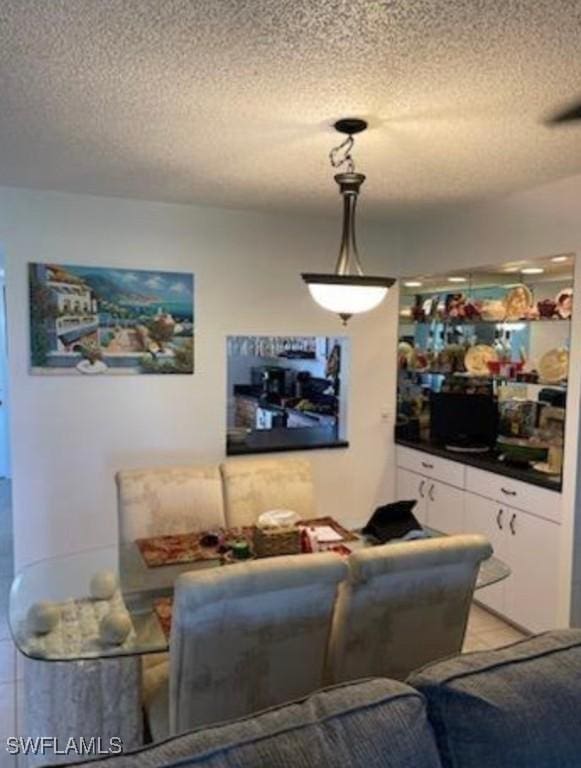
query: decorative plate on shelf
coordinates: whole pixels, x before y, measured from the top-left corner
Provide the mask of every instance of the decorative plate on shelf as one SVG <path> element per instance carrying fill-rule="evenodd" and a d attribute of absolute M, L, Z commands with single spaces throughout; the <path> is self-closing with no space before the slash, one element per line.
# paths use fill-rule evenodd
<path fill-rule="evenodd" d="M 505 298 L 506 316 L 506 320 L 519 320 L 528 317 L 533 304 L 533 295 L 529 288 L 522 284 L 516 286 L 509 290 Z"/>
<path fill-rule="evenodd" d="M 464 360 L 464 364 L 467 371 L 471 374 L 479 376 L 489 376 L 489 369 L 488 362 L 498 362 L 498 357 L 497 353 L 492 346 L 483 344 L 479 344 L 470 347 L 466 353 Z"/>
<path fill-rule="evenodd" d="M 408 366 L 411 362 L 414 354 L 414 349 L 412 345 L 405 341 L 401 341 L 398 345 L 398 355 L 400 367 L 402 366 L 402 362 L 405 362 Z"/>
<path fill-rule="evenodd" d="M 542 381 L 548 383 L 558 383 L 567 378 L 568 372 L 569 355 L 567 350 L 562 348 L 556 348 L 549 351 L 543 355 L 539 363 L 539 373 Z"/>
<path fill-rule="evenodd" d="M 491 321 L 500 322 L 504 320 L 506 315 L 506 309 L 505 302 L 501 300 L 488 299 L 481 302 L 480 311 L 482 318 L 487 321 Z"/>
<path fill-rule="evenodd" d="M 556 305 L 556 311 L 559 316 L 564 319 L 569 319 L 572 313 L 573 297 L 573 288 L 566 288 L 559 292 L 555 299 Z"/>

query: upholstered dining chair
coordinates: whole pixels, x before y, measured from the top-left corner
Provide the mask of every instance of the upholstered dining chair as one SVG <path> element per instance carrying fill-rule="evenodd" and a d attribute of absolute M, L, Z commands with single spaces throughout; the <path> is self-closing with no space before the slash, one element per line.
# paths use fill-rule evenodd
<path fill-rule="evenodd" d="M 152 735 L 155 740 L 199 726 L 238 717 L 303 696 L 321 687 L 337 589 L 347 574 L 346 561 L 334 552 L 276 557 L 183 574 L 176 583 L 168 665 L 154 668 L 145 680 L 145 707 Z"/>
<path fill-rule="evenodd" d="M 138 538 L 206 530 L 225 525 L 221 477 L 218 465 L 198 466 L 193 465 L 123 470 L 117 472 L 119 538 L 121 543 L 128 543 Z"/>
<path fill-rule="evenodd" d="M 274 509 L 285 509 L 294 511 L 303 519 L 315 517 L 316 513 L 311 463 L 302 459 L 240 459 L 227 461 L 220 466 L 223 480 L 226 518 L 228 526 L 253 525 L 261 513 Z"/>
<path fill-rule="evenodd" d="M 372 676 L 382 676 L 403 680 L 409 673 L 425 664 L 461 651 L 474 589 L 480 563 L 492 554 L 492 547 L 485 537 L 478 535 L 456 535 L 416 541 L 409 541 L 362 549 L 351 554 L 348 560 L 349 576 L 340 588 L 336 606 L 329 652 L 326 682 L 334 683 Z"/>

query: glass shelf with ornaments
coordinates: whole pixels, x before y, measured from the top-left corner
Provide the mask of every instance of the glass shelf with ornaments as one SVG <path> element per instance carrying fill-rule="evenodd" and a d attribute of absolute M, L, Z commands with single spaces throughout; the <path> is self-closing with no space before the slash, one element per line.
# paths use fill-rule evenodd
<path fill-rule="evenodd" d="M 504 327 L 513 325 L 528 324 L 536 324 L 571 323 L 571 316 L 565 317 L 558 316 L 546 317 L 532 317 L 521 319 L 512 318 L 498 319 L 471 318 L 463 317 L 441 317 L 418 319 L 414 318 L 411 312 L 407 308 L 400 311 L 400 323 L 405 324 L 427 326 L 433 326 L 437 325 L 448 326 L 476 326 L 480 325 L 487 326 L 491 325 Z"/>
<path fill-rule="evenodd" d="M 567 380 L 556 381 L 546 381 L 539 378 L 538 374 L 530 373 L 499 373 L 495 374 L 491 373 L 473 373 L 466 371 L 446 371 L 430 369 L 400 368 L 400 373 L 407 374 L 419 377 L 439 377 L 440 379 L 451 378 L 455 378 L 459 381 L 486 382 L 493 382 L 497 385 L 521 385 L 524 387 L 548 388 L 566 391 L 568 384 Z"/>

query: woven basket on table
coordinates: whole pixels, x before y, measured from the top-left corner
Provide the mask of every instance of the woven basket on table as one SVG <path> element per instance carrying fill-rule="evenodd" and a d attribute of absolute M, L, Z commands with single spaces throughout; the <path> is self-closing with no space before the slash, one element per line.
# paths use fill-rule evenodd
<path fill-rule="evenodd" d="M 260 527 L 256 526 L 254 533 L 254 550 L 257 557 L 267 557 L 292 554 L 299 554 L 301 550 L 300 543 L 300 529 L 296 526 L 287 526 L 283 527 L 267 526 Z"/>

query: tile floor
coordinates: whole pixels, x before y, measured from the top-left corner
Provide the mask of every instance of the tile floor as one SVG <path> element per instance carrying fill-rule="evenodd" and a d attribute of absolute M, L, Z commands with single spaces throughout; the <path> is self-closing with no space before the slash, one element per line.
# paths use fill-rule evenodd
<path fill-rule="evenodd" d="M 11 511 L 10 504 L 10 487 L 8 481 L 0 480 L 0 768 L 15 768 L 16 760 L 5 752 L 5 740 L 7 736 L 17 734 L 19 730 L 17 720 L 18 705 L 21 691 L 20 666 L 16 664 L 16 654 L 9 632 L 7 622 L 8 594 L 13 572 Z M 482 608 L 474 604 L 471 610 L 468 629 L 463 651 L 467 652 L 490 649 L 515 642 L 523 637 L 522 633 Z"/>
<path fill-rule="evenodd" d="M 478 605 L 472 604 L 467 631 L 463 648 L 463 652 L 468 652 L 492 649 L 508 645 L 524 638 L 524 634 L 517 629 Z"/>

